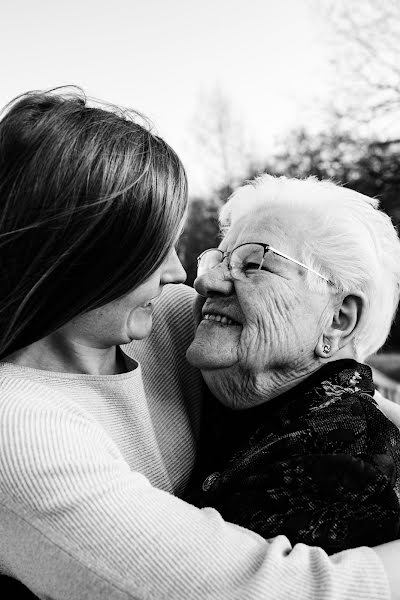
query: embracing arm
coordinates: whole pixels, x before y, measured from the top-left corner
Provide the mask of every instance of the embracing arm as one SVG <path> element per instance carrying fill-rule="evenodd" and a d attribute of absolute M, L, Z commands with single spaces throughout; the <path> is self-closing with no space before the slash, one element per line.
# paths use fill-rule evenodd
<path fill-rule="evenodd" d="M 375 392 L 374 398 L 378 405 L 380 409 L 390 421 L 392 421 L 400 429 L 400 406 L 394 402 L 383 397 L 379 392 Z"/>
<path fill-rule="evenodd" d="M 13 397 L 6 401 L 3 389 L 2 400 L 3 412 L 0 461 L 0 569 L 20 580 L 39 596 L 71 600 L 86 599 L 184 600 L 281 599 L 390 599 L 388 584 L 382 564 L 376 553 L 366 547 L 328 557 L 320 548 L 310 548 L 301 544 L 293 548 L 283 535 L 268 542 L 255 534 L 223 521 L 219 514 L 211 509 L 199 510 L 168 494 L 152 487 L 143 475 L 130 471 L 114 444 L 97 424 L 72 411 L 67 414 L 53 403 L 42 402 L 40 406 L 18 399 L 18 411 Z"/>
<path fill-rule="evenodd" d="M 389 581 L 391 592 L 391 600 L 400 600 L 400 571 L 399 567 L 400 561 L 400 540 L 398 540 L 373 548 L 383 563 Z M 374 397 L 379 407 L 382 411 L 396 426 L 400 428 L 400 406 L 385 398 L 377 392 Z"/>
<path fill-rule="evenodd" d="M 379 557 L 384 567 L 389 583 L 391 594 L 390 596 L 391 600 L 400 600 L 400 571 L 399 567 L 400 561 L 400 539 L 392 542 L 375 547 L 373 549 Z"/>

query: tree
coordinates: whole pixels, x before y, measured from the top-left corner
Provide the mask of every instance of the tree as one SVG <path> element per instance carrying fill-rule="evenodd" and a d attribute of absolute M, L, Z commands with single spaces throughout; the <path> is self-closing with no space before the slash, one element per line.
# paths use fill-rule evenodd
<path fill-rule="evenodd" d="M 208 181 L 212 181 L 212 188 L 217 190 L 225 186 L 232 187 L 236 185 L 247 172 L 254 161 L 251 150 L 251 146 L 242 120 L 227 94 L 217 87 L 209 93 L 205 93 L 200 96 L 193 121 L 193 143 L 198 160 L 207 174 Z"/>
<path fill-rule="evenodd" d="M 210 199 L 192 198 L 189 203 L 188 215 L 184 231 L 181 237 L 178 250 L 178 255 L 184 266 L 187 273 L 187 284 L 192 286 L 196 276 L 197 264 L 197 258 L 201 252 L 210 247 L 218 246 L 219 240 L 218 211 L 221 204 L 215 199 Z"/>
<path fill-rule="evenodd" d="M 398 121 L 400 113 L 400 0 L 321 0 L 314 4 L 329 27 L 334 55 L 335 76 L 337 84 L 333 110 L 345 120 L 371 131 L 371 125 L 382 138 L 399 140 L 400 136 Z"/>
<path fill-rule="evenodd" d="M 358 137 L 354 134 L 341 132 L 338 127 L 330 131 L 312 135 L 303 130 L 292 133 L 290 137 L 284 142 L 284 149 L 276 153 L 265 166 L 263 170 L 272 174 L 303 178 L 312 175 L 320 179 L 330 179 L 362 193 L 379 199 L 381 208 L 389 214 L 396 224 L 400 219 L 400 142 L 382 142 L 378 140 Z"/>
<path fill-rule="evenodd" d="M 284 141 L 280 150 L 266 161 L 260 169 L 250 168 L 241 182 L 265 171 L 271 174 L 302 178 L 313 175 L 321 179 L 328 178 L 367 195 L 379 198 L 381 206 L 392 218 L 393 222 L 400 222 L 400 143 L 386 143 L 375 139 L 359 138 L 353 133 L 345 133 L 338 128 L 312 135 L 304 130 L 294 132 Z M 197 198 L 191 201 L 188 220 L 182 241 L 181 257 L 188 272 L 188 283 L 192 284 L 195 277 L 195 266 L 197 255 L 207 247 L 215 247 L 219 242 L 217 219 L 219 207 L 228 199 L 233 187 L 223 186 L 207 199 Z M 392 330 L 390 339 L 384 350 L 400 350 L 400 313 Z"/>
<path fill-rule="evenodd" d="M 293 133 L 285 142 L 285 148 L 270 159 L 263 169 L 271 174 L 302 178 L 312 175 L 322 179 L 329 178 L 359 192 L 379 199 L 381 208 L 387 212 L 395 224 L 400 223 L 400 143 L 386 142 L 358 138 L 353 134 L 340 132 L 338 128 L 328 132 L 312 135 L 303 130 Z M 400 311 L 393 325 L 389 339 L 383 350 L 400 352 Z"/>

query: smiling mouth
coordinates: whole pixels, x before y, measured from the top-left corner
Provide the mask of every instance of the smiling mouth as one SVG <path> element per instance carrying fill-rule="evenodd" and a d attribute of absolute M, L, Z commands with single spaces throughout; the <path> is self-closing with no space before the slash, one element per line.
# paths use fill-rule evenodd
<path fill-rule="evenodd" d="M 240 323 L 237 322 L 224 315 L 215 314 L 209 313 L 205 313 L 203 316 L 203 320 L 211 321 L 220 323 L 224 325 L 229 325 L 240 326 Z"/>

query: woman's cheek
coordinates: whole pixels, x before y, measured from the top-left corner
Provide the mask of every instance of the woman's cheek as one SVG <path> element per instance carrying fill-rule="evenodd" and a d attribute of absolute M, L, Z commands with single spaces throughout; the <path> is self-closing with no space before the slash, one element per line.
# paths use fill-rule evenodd
<path fill-rule="evenodd" d="M 239 363 L 248 369 L 258 371 L 264 369 L 283 341 L 282 331 L 283 327 L 279 313 L 276 313 L 273 309 L 272 303 L 264 300 L 261 306 L 259 305 L 258 311 L 246 315 L 246 322 L 242 331 L 239 356 Z"/>
<path fill-rule="evenodd" d="M 272 366 L 283 365 L 291 354 L 297 351 L 297 329 L 296 324 L 298 312 L 298 303 L 295 297 L 289 298 L 283 293 L 272 296 L 262 297 L 253 295 L 254 300 L 252 311 L 247 311 L 246 322 L 241 338 L 240 359 L 240 364 L 251 370 L 260 371 L 268 369 Z"/>

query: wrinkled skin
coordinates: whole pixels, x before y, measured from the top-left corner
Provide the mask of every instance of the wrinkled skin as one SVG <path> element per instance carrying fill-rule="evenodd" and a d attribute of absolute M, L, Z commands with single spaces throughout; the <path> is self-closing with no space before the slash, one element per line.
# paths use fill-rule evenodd
<path fill-rule="evenodd" d="M 187 358 L 191 364 L 201 369 L 206 382 L 212 391 L 225 405 L 239 409 L 262 403 L 295 385 L 321 366 L 326 360 L 315 353 L 316 346 L 331 341 L 328 337 L 329 327 L 338 309 L 338 299 L 328 286 L 321 292 L 311 292 L 306 282 L 306 271 L 301 267 L 280 257 L 269 254 L 265 270 L 251 272 L 244 282 L 233 279 L 225 261 L 196 279 L 195 288 L 199 294 L 195 306 L 195 316 L 199 323 L 195 338 L 188 351 Z M 266 242 L 294 258 L 300 259 L 302 238 L 307 233 L 307 223 L 301 215 L 295 212 L 283 215 L 275 208 L 241 218 L 230 230 L 220 245 L 222 251 L 227 251 L 244 242 Z M 204 318 L 208 314 L 219 314 L 236 322 L 226 323 Z M 334 359 L 350 356 L 349 351 L 342 349 Z"/>

